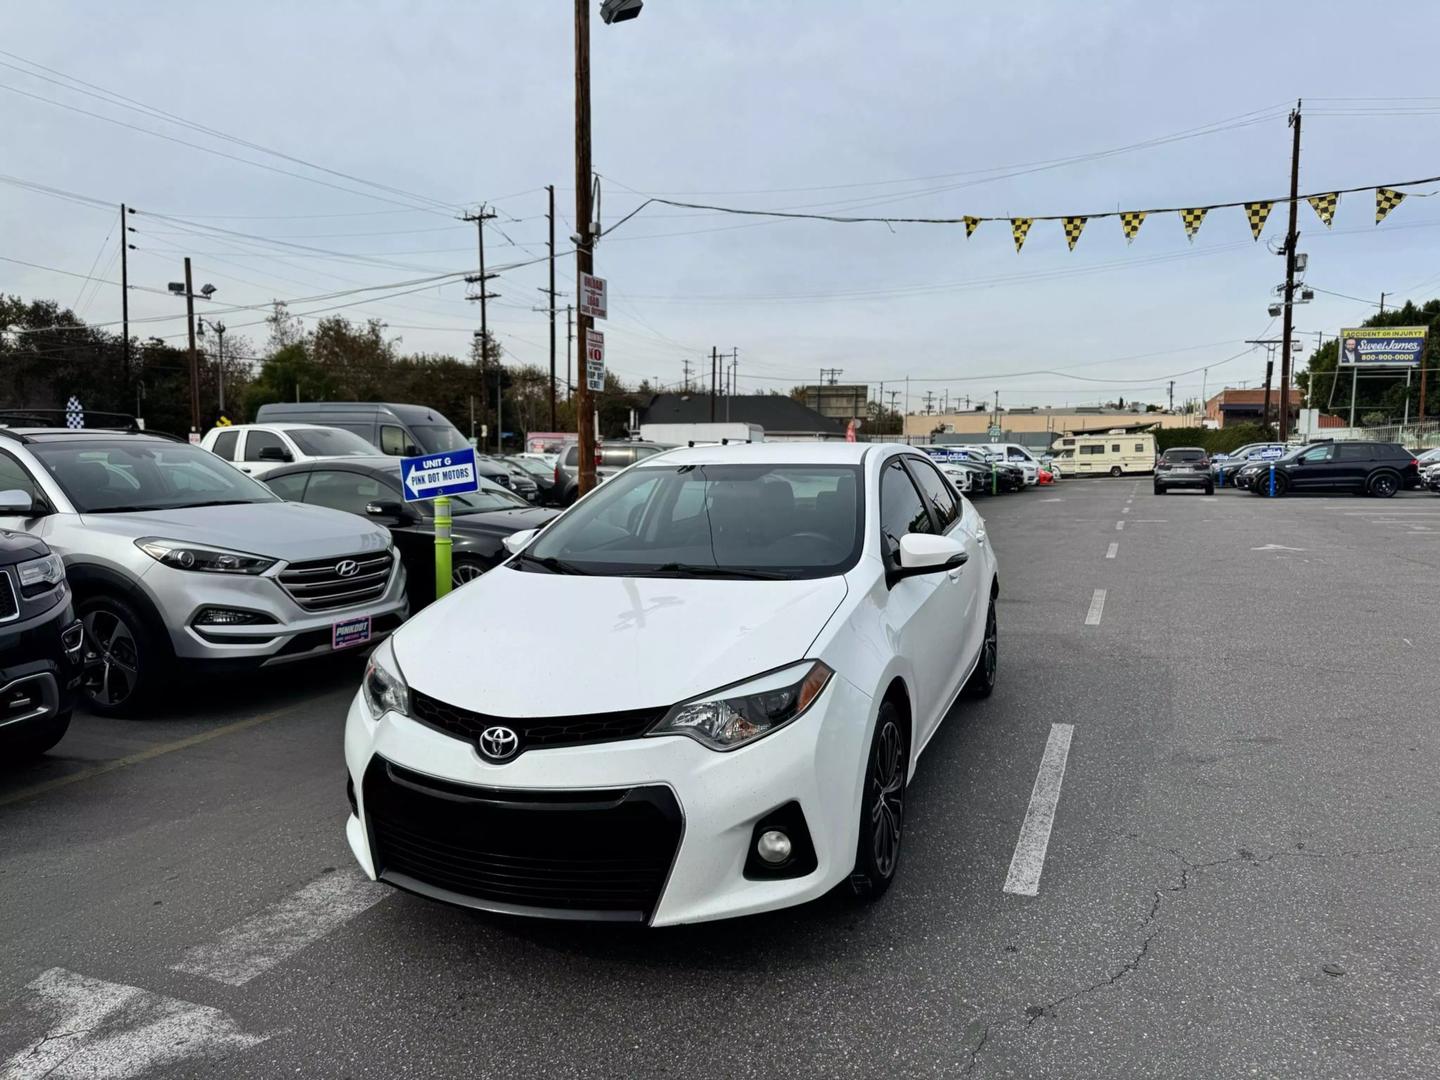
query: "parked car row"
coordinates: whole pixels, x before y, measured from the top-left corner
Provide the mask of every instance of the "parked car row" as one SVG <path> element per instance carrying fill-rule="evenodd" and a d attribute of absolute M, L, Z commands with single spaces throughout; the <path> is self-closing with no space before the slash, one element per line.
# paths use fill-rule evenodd
<path fill-rule="evenodd" d="M 1357 440 L 1322 441 L 1290 448 L 1277 456 L 1268 450 L 1249 456 L 1233 474 L 1232 485 L 1262 496 L 1282 496 L 1294 493 L 1349 493 L 1388 498 L 1400 491 L 1423 486 L 1417 456 L 1400 444 Z"/>

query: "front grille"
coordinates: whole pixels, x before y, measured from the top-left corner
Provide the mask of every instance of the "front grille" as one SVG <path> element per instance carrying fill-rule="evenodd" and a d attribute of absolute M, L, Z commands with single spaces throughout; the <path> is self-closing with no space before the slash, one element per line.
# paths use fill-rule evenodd
<path fill-rule="evenodd" d="M 657 787 L 563 792 L 491 789 L 433 779 L 375 757 L 367 770 L 361 790 L 377 875 L 398 885 L 447 900 L 503 910 L 537 911 L 560 916 L 647 920 L 657 905 L 680 841 L 682 822 L 679 806 L 669 788 Z"/>
<path fill-rule="evenodd" d="M 354 606 L 374 601 L 384 594 L 391 575 L 393 556 L 389 551 L 383 553 L 339 557 L 292 563 L 279 576 L 280 585 L 302 609 L 309 611 L 323 611 Z M 356 569 L 343 577 L 339 569 L 353 563 Z"/>
<path fill-rule="evenodd" d="M 16 619 L 20 614 L 12 580 L 7 572 L 0 570 L 0 622 L 7 622 Z"/>
<path fill-rule="evenodd" d="M 483 714 L 451 705 L 411 689 L 414 719 L 454 737 L 473 742 L 490 726 L 505 726 L 515 731 L 519 738 L 519 750 L 585 745 L 639 737 L 664 717 L 667 708 L 645 709 L 617 712 L 517 719 Z"/>

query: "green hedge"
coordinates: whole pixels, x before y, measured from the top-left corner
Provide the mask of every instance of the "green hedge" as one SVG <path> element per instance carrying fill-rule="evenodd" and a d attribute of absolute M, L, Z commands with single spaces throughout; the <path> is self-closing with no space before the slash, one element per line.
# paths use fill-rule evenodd
<path fill-rule="evenodd" d="M 1161 429 L 1156 432 L 1157 451 L 1161 453 L 1170 448 L 1196 446 L 1202 447 L 1210 454 L 1230 452 L 1248 443 L 1274 441 L 1275 435 L 1273 429 L 1256 424 L 1247 424 L 1219 429 L 1197 428 L 1179 428 Z"/>

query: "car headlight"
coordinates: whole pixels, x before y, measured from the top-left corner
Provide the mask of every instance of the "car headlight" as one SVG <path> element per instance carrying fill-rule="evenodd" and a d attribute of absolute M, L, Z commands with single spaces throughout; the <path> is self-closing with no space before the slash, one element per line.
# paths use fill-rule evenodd
<path fill-rule="evenodd" d="M 366 705 L 373 719 L 379 719 L 385 712 L 393 712 L 406 716 L 410 715 L 410 698 L 409 691 L 394 655 L 392 644 L 388 639 L 372 652 L 367 665 L 362 684 L 362 691 Z"/>
<path fill-rule="evenodd" d="M 246 553 L 189 544 L 179 541 L 156 538 L 142 538 L 135 541 L 137 547 L 161 563 L 176 569 L 229 574 L 258 575 L 275 565 L 276 560 Z"/>
<path fill-rule="evenodd" d="M 65 571 L 62 559 L 58 555 L 51 554 L 18 564 L 17 571 L 23 594 L 28 597 L 50 590 L 65 581 Z"/>
<path fill-rule="evenodd" d="M 833 670 L 820 661 L 804 661 L 730 686 L 674 706 L 647 735 L 686 735 L 714 750 L 727 751 L 772 733 L 802 715 L 821 693 L 833 674 Z"/>

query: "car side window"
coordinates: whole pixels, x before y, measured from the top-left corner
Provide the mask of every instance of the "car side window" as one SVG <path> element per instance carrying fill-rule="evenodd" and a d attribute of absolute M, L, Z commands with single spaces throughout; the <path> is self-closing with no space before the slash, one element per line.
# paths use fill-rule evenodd
<path fill-rule="evenodd" d="M 1008 451 L 1008 459 L 1012 461 L 1024 462 L 1030 460 L 1027 455 L 1017 448 L 1012 447 Z"/>
<path fill-rule="evenodd" d="M 285 443 L 273 432 L 253 429 L 247 433 L 244 450 L 244 461 L 249 462 L 258 462 L 262 460 L 260 455 L 263 450 L 270 448 L 286 451 Z"/>
<path fill-rule="evenodd" d="M 1335 448 L 1333 444 L 1325 444 L 1304 452 L 1299 459 L 1309 464 L 1328 461 L 1332 459 Z"/>
<path fill-rule="evenodd" d="M 239 433 L 233 430 L 228 430 L 220 433 L 216 438 L 212 452 L 226 461 L 233 461 L 235 449 Z"/>
<path fill-rule="evenodd" d="M 309 504 L 323 506 L 364 516 L 368 502 L 393 498 L 387 488 L 381 481 L 370 475 L 342 470 L 312 472 L 305 492 L 304 501 Z"/>
<path fill-rule="evenodd" d="M 934 528 L 927 507 L 915 485 L 899 460 L 894 460 L 883 470 L 880 488 L 880 520 L 888 551 L 893 555 L 902 537 L 910 533 L 934 533 Z"/>
<path fill-rule="evenodd" d="M 933 464 L 928 461 L 917 459 L 910 459 L 908 465 L 920 487 L 928 497 L 939 521 L 940 532 L 945 532 L 960 517 L 960 509 L 948 485 Z"/>
<path fill-rule="evenodd" d="M 266 477 L 264 481 L 278 497 L 286 501 L 293 502 L 303 502 L 305 489 L 309 474 L 304 472 L 300 472 L 279 477 Z"/>
<path fill-rule="evenodd" d="M 1144 443 L 1135 443 L 1135 453 L 1143 453 L 1144 449 Z"/>
<path fill-rule="evenodd" d="M 20 490 L 28 494 L 33 501 L 43 498 L 36 483 L 26 468 L 17 460 L 6 453 L 0 452 L 0 491 Z"/>
<path fill-rule="evenodd" d="M 1121 453 L 1121 444 L 1116 444 L 1111 444 L 1110 448 L 1112 453 Z"/>
<path fill-rule="evenodd" d="M 405 456 L 407 440 L 405 433 L 401 428 L 389 425 L 383 425 L 380 430 L 380 448 L 383 454 L 395 456 Z"/>

